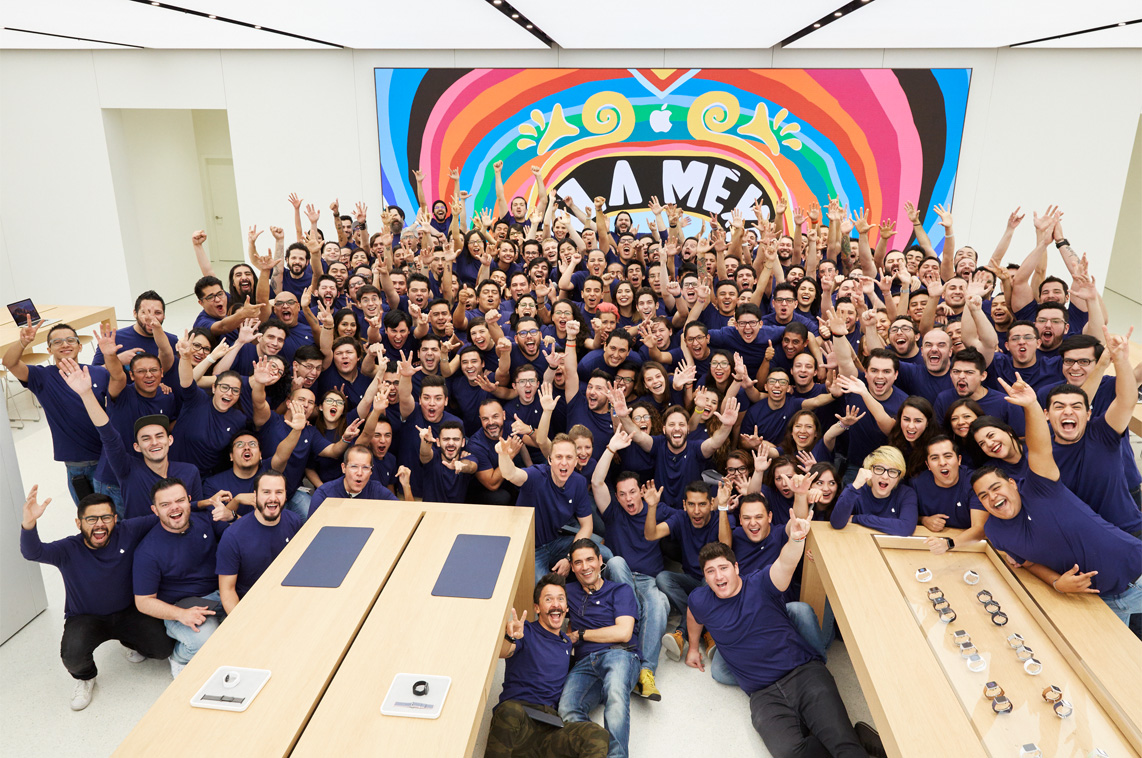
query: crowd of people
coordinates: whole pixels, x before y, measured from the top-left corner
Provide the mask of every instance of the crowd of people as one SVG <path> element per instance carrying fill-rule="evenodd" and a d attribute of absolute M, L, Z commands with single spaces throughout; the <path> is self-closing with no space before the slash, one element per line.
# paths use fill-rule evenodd
<path fill-rule="evenodd" d="M 52 365 L 25 365 L 21 356 L 38 331 L 29 323 L 3 364 L 41 400 L 78 514 L 78 535 L 43 544 L 35 527 L 47 504 L 33 487 L 25 506 L 21 547 L 26 558 L 59 566 L 67 589 L 62 659 L 76 683 L 71 707 L 87 707 L 96 678 L 93 649 L 106 640 L 121 640 L 131 660 L 168 657 L 175 677 L 311 514 L 329 497 L 445 501 L 535 508 L 535 618 L 512 615 L 500 653 L 507 660 L 503 694 L 493 716 L 487 755 L 627 755 L 631 694 L 661 700 L 654 676 L 663 653 L 750 695 L 752 723 L 773 755 L 862 756 L 880 751 L 874 730 L 850 722 L 824 661 L 833 625 L 797 599 L 805 538 L 814 519 L 908 536 L 923 525 L 933 553 L 982 538 L 1061 593 L 1095 593 L 1127 624 L 1142 611 L 1141 481 L 1127 432 L 1142 374 L 1129 360 L 1129 338 L 1111 331 L 1095 281 L 1063 232 L 1061 210 L 1032 214 L 1036 246 L 1020 261 L 1004 262 L 1021 214 L 1013 211 L 990 258 L 956 242 L 951 212 L 936 206 L 945 244 L 937 255 L 912 204 L 905 205 L 913 245 L 888 250 L 896 224 L 836 202 L 789 209 L 782 201 L 705 219 L 651 198 L 643 230 L 626 211 L 608 214 L 604 197 L 586 209 L 539 186 L 538 205 L 505 196 L 497 162 L 495 206 L 469 213 L 465 193 L 427 203 L 421 172 L 414 172 L 420 208 L 342 213 L 336 200 L 324 211 L 290 194 L 294 229 L 248 230 L 249 261 L 217 277 L 201 230 L 189 240 L 202 274 L 193 289 L 202 310 L 194 322 L 165 331 L 165 299 L 153 290 L 138 295 L 130 327 L 96 330 L 96 356 L 84 366 L 77 331 L 58 323 L 46 335 Z M 1060 255 L 1069 277 L 1046 276 L 1052 254 Z M 588 718 L 602 704 L 603 727 Z"/>

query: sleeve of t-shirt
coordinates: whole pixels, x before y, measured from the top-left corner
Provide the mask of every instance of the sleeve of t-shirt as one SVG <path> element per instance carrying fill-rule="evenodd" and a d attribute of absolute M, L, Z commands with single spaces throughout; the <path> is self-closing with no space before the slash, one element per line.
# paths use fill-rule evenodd
<path fill-rule="evenodd" d="M 65 563 L 68 554 L 61 543 L 43 543 L 38 534 L 37 526 L 33 526 L 31 530 L 20 529 L 20 545 L 21 555 L 27 560 L 55 566 L 59 566 Z"/>
<path fill-rule="evenodd" d="M 590 494 L 590 489 L 584 478 L 584 481 L 578 483 L 576 490 L 574 515 L 578 518 L 586 518 L 592 516 L 592 507 L 593 501 Z"/>
<path fill-rule="evenodd" d="M 240 567 L 240 557 L 237 545 L 237 534 L 223 534 L 217 549 L 216 560 L 216 574 L 223 576 L 237 575 Z"/>
<path fill-rule="evenodd" d="M 121 483 L 129 477 L 132 466 L 132 460 L 125 447 L 122 438 L 110 422 L 102 426 L 96 428 L 103 444 L 103 450 L 114 473 Z"/>
<path fill-rule="evenodd" d="M 915 530 L 918 520 L 918 511 L 915 493 L 911 488 L 904 485 L 899 485 L 898 506 L 899 515 L 895 517 L 887 516 L 857 515 L 854 519 L 855 523 L 890 534 L 900 536 L 911 536 Z"/>
<path fill-rule="evenodd" d="M 200 473 L 196 470 L 188 476 L 185 484 L 192 502 L 196 502 L 204 499 L 203 494 L 203 488 Z"/>
<path fill-rule="evenodd" d="M 137 596 L 149 596 L 157 594 L 161 580 L 161 571 L 156 560 L 146 549 L 136 551 L 133 561 L 132 578 L 133 594 Z"/>
<path fill-rule="evenodd" d="M 308 517 L 312 517 L 315 512 L 320 506 L 326 498 L 327 496 L 322 487 L 318 487 L 314 492 L 311 498 L 307 515 Z"/>
<path fill-rule="evenodd" d="M 212 521 L 213 530 L 217 539 L 220 539 L 224 534 L 231 522 L 223 521 Z"/>
<path fill-rule="evenodd" d="M 830 516 L 830 524 L 835 529 L 841 529 L 846 526 L 854 510 L 858 496 L 857 491 L 851 486 L 844 489 L 838 499 Z"/>
<path fill-rule="evenodd" d="M 685 512 L 681 510 L 672 510 L 664 521 L 663 519 L 658 523 L 665 523 L 670 531 L 670 534 L 675 537 L 680 534 L 683 527 L 683 519 L 686 518 Z"/>
<path fill-rule="evenodd" d="M 628 584 L 619 583 L 614 594 L 613 605 L 614 614 L 616 619 L 622 616 L 628 616 L 633 618 L 637 621 L 639 617 L 638 610 L 637 600 L 634 592 Z"/>

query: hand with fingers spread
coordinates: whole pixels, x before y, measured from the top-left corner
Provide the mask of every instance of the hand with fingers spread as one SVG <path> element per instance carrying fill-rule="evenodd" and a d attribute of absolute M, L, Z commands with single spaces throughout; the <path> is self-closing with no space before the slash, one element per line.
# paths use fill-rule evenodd
<path fill-rule="evenodd" d="M 811 524 L 811 520 L 799 518 L 795 515 L 794 511 L 791 507 L 789 510 L 789 520 L 786 526 L 786 534 L 791 542 L 803 542 L 810 532 Z"/>
<path fill-rule="evenodd" d="M 411 377 L 422 370 L 422 366 L 414 365 L 412 356 L 404 351 L 400 351 L 400 360 L 398 366 L 400 376 Z"/>
<path fill-rule="evenodd" d="M 606 447 L 614 454 L 630 446 L 632 439 L 631 435 L 626 432 L 624 428 L 617 428 Z"/>
<path fill-rule="evenodd" d="M 799 468 L 803 471 L 808 471 L 812 466 L 816 465 L 817 461 L 815 457 L 811 452 L 802 450 L 797 452 L 797 456 L 799 463 Z"/>
<path fill-rule="evenodd" d="M 652 508 L 656 507 L 660 503 L 664 488 L 656 487 L 655 482 L 652 478 L 644 484 L 640 489 L 640 493 L 643 501 L 648 507 Z"/>
<path fill-rule="evenodd" d="M 723 410 L 711 414 L 720 420 L 725 426 L 733 426 L 739 416 L 740 404 L 736 397 L 730 397 L 725 401 Z"/>
<path fill-rule="evenodd" d="M 866 413 L 857 406 L 846 406 L 846 415 L 834 414 L 841 426 L 846 429 L 850 428 L 865 417 Z"/>
<path fill-rule="evenodd" d="M 33 485 L 27 496 L 23 509 L 22 520 L 22 528 L 26 530 L 32 529 L 53 499 L 49 497 L 41 503 L 38 499 L 38 485 Z"/>

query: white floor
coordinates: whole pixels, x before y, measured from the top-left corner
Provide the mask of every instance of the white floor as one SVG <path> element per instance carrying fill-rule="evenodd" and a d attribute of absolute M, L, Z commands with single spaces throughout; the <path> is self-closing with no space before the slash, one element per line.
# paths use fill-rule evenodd
<path fill-rule="evenodd" d="M 165 660 L 128 664 L 116 642 L 104 645 L 94 655 L 100 671 L 91 706 L 79 713 L 68 708 L 73 683 L 58 659 L 64 591 L 59 574 L 53 567 L 43 567 L 49 607 L 0 648 L 0 727 L 6 756 L 83 756 L 90 758 L 110 755 L 170 682 L 169 668 Z M 632 696 L 631 757 L 638 758 L 667 755 L 769 755 L 749 721 L 748 699 L 740 690 L 715 683 L 709 676 L 662 657 L 657 679 L 664 700 L 654 703 Z M 50 434 L 44 420 L 13 431 L 25 490 L 38 483 L 41 495 L 56 498 L 39 524 L 43 540 L 59 539 L 75 532 L 74 513 L 66 488 L 63 465 L 53 461 Z M 853 721 L 871 719 L 844 645 L 838 642 L 831 647 L 829 665 Z M 192 299 L 169 305 L 166 330 L 180 333 L 198 311 Z M 502 663 L 497 669 L 475 754 L 482 755 L 491 708 L 498 699 L 503 673 Z M 17 397 L 18 408 L 28 415 L 31 397 L 26 392 Z"/>

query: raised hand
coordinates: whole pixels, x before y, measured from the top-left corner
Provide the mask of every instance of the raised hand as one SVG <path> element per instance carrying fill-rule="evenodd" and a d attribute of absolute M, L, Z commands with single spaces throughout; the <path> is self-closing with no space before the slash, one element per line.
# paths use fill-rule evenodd
<path fill-rule="evenodd" d="M 557 406 L 560 398 L 554 394 L 552 382 L 544 382 L 541 386 L 538 394 L 541 407 L 543 411 L 553 412 Z"/>
<path fill-rule="evenodd" d="M 351 443 L 360 435 L 364 420 L 360 418 L 358 418 L 351 422 L 342 434 L 342 442 Z"/>
<path fill-rule="evenodd" d="M 814 473 L 813 474 L 805 475 L 798 474 L 793 476 L 790 483 L 790 486 L 794 494 L 808 496 L 810 490 L 820 474 Z"/>
<path fill-rule="evenodd" d="M 88 367 L 80 365 L 72 359 L 61 359 L 58 364 L 59 371 L 69 388 L 77 394 L 82 396 L 93 391 Z"/>
<path fill-rule="evenodd" d="M 1008 384 L 1002 377 L 997 377 L 998 381 L 1005 392 L 1007 401 L 1015 405 L 1021 406 L 1025 409 L 1037 408 L 1038 404 L 1037 396 L 1034 388 L 1023 380 L 1020 374 L 1016 372 L 1016 382 L 1013 384 Z"/>
<path fill-rule="evenodd" d="M 905 208 L 906 214 L 911 224 L 916 225 L 920 223 L 920 216 L 918 211 L 914 205 L 909 201 L 905 201 Z"/>
<path fill-rule="evenodd" d="M 880 238 L 885 239 L 889 238 L 896 232 L 896 225 L 894 220 L 890 219 L 885 219 L 880 222 L 879 227 Z"/>
<path fill-rule="evenodd" d="M 656 488 L 654 480 L 652 478 L 640 488 L 640 493 L 644 502 L 649 507 L 655 507 L 660 503 L 664 488 Z"/>
<path fill-rule="evenodd" d="M 423 427 L 417 426 L 416 428 L 420 439 L 422 442 L 426 442 L 432 445 L 438 445 L 438 441 L 434 436 L 431 427 Z"/>
<path fill-rule="evenodd" d="M 295 210 L 299 210 L 302 202 L 302 199 L 295 193 L 290 193 L 287 199 L 288 199 L 289 203 L 293 206 Z"/>
<path fill-rule="evenodd" d="M 93 333 L 99 349 L 104 356 L 114 356 L 122 349 L 121 345 L 116 344 L 116 331 L 107 323 L 100 323 L 99 327 Z"/>
<path fill-rule="evenodd" d="M 944 230 L 951 230 L 953 221 L 950 209 L 945 208 L 940 204 L 938 204 L 933 207 L 939 218 L 938 223 L 946 229 Z"/>
<path fill-rule="evenodd" d="M 207 233 L 203 230 L 196 230 L 192 235 L 191 241 L 194 246 L 202 246 L 207 239 Z"/>
<path fill-rule="evenodd" d="M 856 377 L 842 375 L 838 375 L 836 382 L 845 393 L 854 394 L 864 396 L 868 395 L 869 391 L 865 382 Z"/>
<path fill-rule="evenodd" d="M 176 342 L 175 349 L 179 355 L 181 360 L 185 360 L 190 361 L 192 357 L 194 349 L 193 344 L 190 340 L 189 335 L 189 330 L 184 330 L 183 337 Z"/>
<path fill-rule="evenodd" d="M 1025 214 L 1020 214 L 1021 206 L 1015 209 L 1009 216 L 1007 223 L 1007 229 L 1013 230 L 1018 227 L 1021 222 L 1025 218 Z"/>
<path fill-rule="evenodd" d="M 607 446 L 609 448 L 616 453 L 620 450 L 624 449 L 630 445 L 632 441 L 632 437 L 623 428 L 619 428 L 615 432 L 612 437 Z"/>
<path fill-rule="evenodd" d="M 1052 586 L 1060 593 L 1077 593 L 1098 594 L 1099 590 L 1090 588 L 1093 579 L 1099 572 L 1095 571 L 1083 573 L 1079 572 L 1079 567 L 1076 563 L 1073 567 L 1056 579 Z"/>
<path fill-rule="evenodd" d="M 868 468 L 861 467 L 853 483 L 854 488 L 860 488 L 871 479 L 872 473 Z"/>
<path fill-rule="evenodd" d="M 496 443 L 495 448 L 497 453 L 513 460 L 519 453 L 523 446 L 523 442 L 521 438 L 513 435 L 503 437 Z"/>
<path fill-rule="evenodd" d="M 20 329 L 19 338 L 20 342 L 25 348 L 33 342 L 37 333 L 39 328 L 39 324 L 33 324 L 30 314 L 27 318 L 27 324 Z"/>
<path fill-rule="evenodd" d="M 524 611 L 522 617 L 517 617 L 516 609 L 512 608 L 511 613 L 511 617 L 506 626 L 506 636 L 510 637 L 517 640 L 522 638 L 524 634 L 525 628 L 524 624 L 527 616 L 527 610 Z"/>
<path fill-rule="evenodd" d="M 400 376 L 411 377 L 423 369 L 418 365 L 414 365 L 412 356 L 404 351 L 400 351 L 399 372 Z"/>
<path fill-rule="evenodd" d="M 862 208 L 858 211 L 853 211 L 852 218 L 853 225 L 858 234 L 865 235 L 870 231 L 872 225 L 868 217 L 869 213 L 868 209 Z"/>
<path fill-rule="evenodd" d="M 305 211 L 307 217 L 312 225 L 316 225 L 320 217 L 320 210 L 315 208 L 314 204 L 307 204 Z"/>
<path fill-rule="evenodd" d="M 816 465 L 817 461 L 815 457 L 810 451 L 797 451 L 797 456 L 799 463 L 799 468 L 803 471 L 808 471 L 812 466 Z"/>
<path fill-rule="evenodd" d="M 363 202 L 357 202 L 355 206 L 355 216 L 357 224 L 362 224 L 366 222 L 367 214 L 367 205 Z"/>
<path fill-rule="evenodd" d="M 790 540 L 796 542 L 801 542 L 807 537 L 810 531 L 811 521 L 805 519 L 799 518 L 794 514 L 794 510 L 790 507 L 789 514 L 790 517 L 786 527 L 786 533 Z"/>
<path fill-rule="evenodd" d="M 300 431 L 304 430 L 308 422 L 304 404 L 298 400 L 294 400 L 289 403 L 290 414 L 284 420 L 287 426 L 292 430 Z"/>
<path fill-rule="evenodd" d="M 866 416 L 866 412 L 861 411 L 858 406 L 846 405 L 846 415 L 834 414 L 838 421 L 843 426 L 847 428 L 854 425 Z"/>
<path fill-rule="evenodd" d="M 251 377 L 251 381 L 266 386 L 272 383 L 274 376 L 271 370 L 271 363 L 268 357 L 261 357 L 258 361 L 253 363 L 254 368 Z"/>
<path fill-rule="evenodd" d="M 23 517 L 22 524 L 25 528 L 29 529 L 35 525 L 38 520 L 42 516 L 52 499 L 48 498 L 41 503 L 38 500 L 38 485 L 33 485 L 27 496 L 23 509 Z"/>

